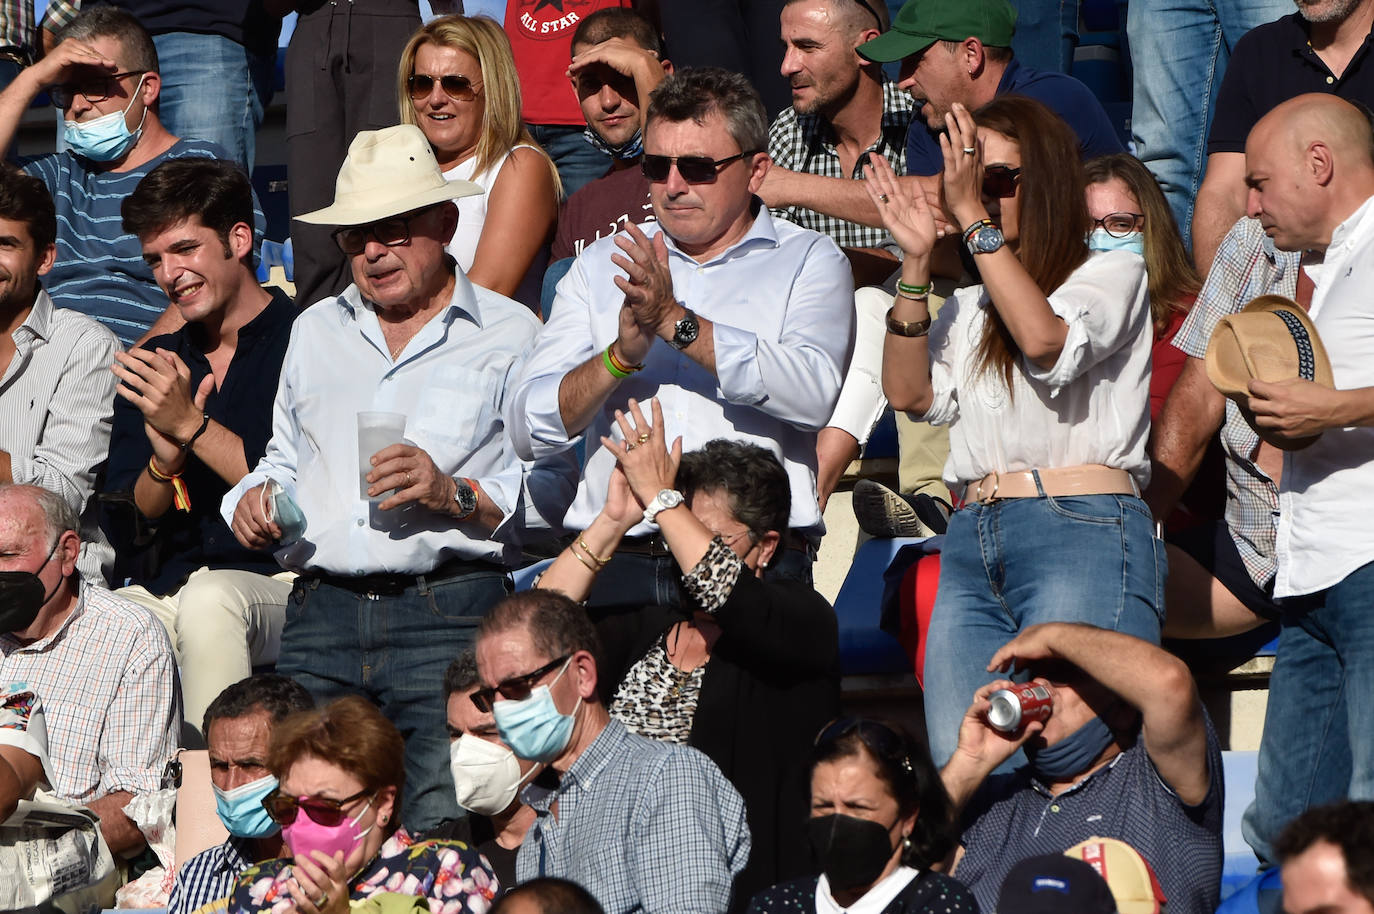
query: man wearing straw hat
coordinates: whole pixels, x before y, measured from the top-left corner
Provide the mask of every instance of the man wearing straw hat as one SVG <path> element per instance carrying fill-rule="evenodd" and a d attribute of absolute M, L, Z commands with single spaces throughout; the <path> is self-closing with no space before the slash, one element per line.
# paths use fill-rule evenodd
<path fill-rule="evenodd" d="M 1334 95 L 1299 95 L 1274 109 L 1253 128 L 1246 143 L 1247 208 L 1279 249 L 1318 253 L 1304 268 L 1313 281 L 1308 329 L 1299 309 L 1260 308 L 1232 317 L 1229 339 L 1255 338 L 1241 323 L 1266 322 L 1276 340 L 1297 345 L 1297 369 L 1285 380 L 1250 380 L 1244 404 L 1259 435 L 1284 450 L 1274 596 L 1283 602 L 1284 613 L 1261 746 L 1255 801 L 1244 815 L 1245 836 L 1263 862 L 1276 863 L 1273 843 L 1282 826 L 1308 806 L 1346 798 L 1374 798 L 1374 705 L 1366 699 L 1374 688 L 1374 465 L 1374 316 L 1368 293 L 1374 282 L 1374 139 L 1368 114 Z M 1331 387 L 1319 382 L 1322 347 L 1330 364 Z M 1227 362 L 1209 350 L 1209 366 Z M 1249 362 L 1258 367 L 1261 353 L 1253 348 Z"/>
<path fill-rule="evenodd" d="M 406 737 L 405 823 L 414 831 L 458 815 L 448 764 L 444 701 L 435 686 L 451 659 L 468 646 L 486 609 L 505 594 L 523 528 L 559 514 L 571 495 L 571 479 L 522 464 L 514 455 L 500 417 L 506 382 L 534 341 L 540 324 L 527 308 L 471 283 L 444 250 L 458 223 L 453 199 L 481 192 L 468 181 L 445 181 L 427 141 L 416 127 L 406 125 L 358 133 L 339 173 L 334 204 L 299 218 L 334 227 L 333 238 L 350 262 L 354 284 L 303 312 L 294 325 L 275 401 L 273 434 L 262 461 L 225 496 L 221 511 L 243 545 L 274 549 L 282 566 L 299 572 L 287 608 L 278 671 L 299 681 L 321 702 L 357 692 L 377 703 Z M 547 482 L 552 493 L 547 514 L 536 511 L 531 493 Z"/>

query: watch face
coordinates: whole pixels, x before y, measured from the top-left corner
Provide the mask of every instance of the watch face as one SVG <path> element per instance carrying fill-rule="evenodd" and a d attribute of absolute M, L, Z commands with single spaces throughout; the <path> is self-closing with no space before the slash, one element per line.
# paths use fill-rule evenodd
<path fill-rule="evenodd" d="M 985 226 L 978 230 L 970 241 L 970 248 L 978 253 L 991 253 L 1003 246 L 1004 237 L 1000 229 L 995 226 Z"/>
<path fill-rule="evenodd" d="M 682 349 L 694 342 L 697 338 L 699 333 L 699 324 L 694 314 L 690 313 L 675 323 L 674 334 L 671 343 L 676 349 Z"/>

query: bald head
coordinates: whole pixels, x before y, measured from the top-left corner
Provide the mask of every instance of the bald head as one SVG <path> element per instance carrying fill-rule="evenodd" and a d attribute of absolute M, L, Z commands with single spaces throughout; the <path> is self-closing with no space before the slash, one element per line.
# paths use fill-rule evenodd
<path fill-rule="evenodd" d="M 1259 218 L 1275 245 L 1284 250 L 1322 250 L 1329 243 L 1331 232 L 1374 194 L 1374 127 L 1367 111 L 1329 94 L 1306 94 L 1291 99 L 1275 107 L 1254 126 L 1246 142 L 1247 214 Z"/>

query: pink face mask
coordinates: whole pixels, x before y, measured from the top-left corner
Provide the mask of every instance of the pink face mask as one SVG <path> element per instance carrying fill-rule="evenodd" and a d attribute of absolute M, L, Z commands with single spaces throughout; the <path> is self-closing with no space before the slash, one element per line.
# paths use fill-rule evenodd
<path fill-rule="evenodd" d="M 344 820 L 333 826 L 323 825 L 311 819 L 304 809 L 298 807 L 294 821 L 281 829 L 283 837 L 293 854 L 316 862 L 310 852 L 317 849 L 330 857 L 341 851 L 346 859 L 353 847 L 375 827 L 375 823 L 366 830 L 359 831 L 358 823 L 371 804 L 371 797 L 354 819 Z"/>

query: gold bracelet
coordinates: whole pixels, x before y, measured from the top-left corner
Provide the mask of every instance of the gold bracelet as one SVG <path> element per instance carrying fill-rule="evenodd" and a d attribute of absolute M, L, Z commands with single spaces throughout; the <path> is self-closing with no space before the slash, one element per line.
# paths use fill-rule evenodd
<path fill-rule="evenodd" d="M 590 548 L 583 537 L 579 537 L 577 542 L 591 559 L 596 562 L 598 566 L 603 567 L 609 562 L 612 556 L 604 558 L 597 556 Z"/>
<path fill-rule="evenodd" d="M 888 333 L 909 338 L 923 337 L 928 335 L 932 321 L 930 317 L 917 321 L 907 321 L 894 318 L 891 307 L 886 314 L 886 328 Z"/>
<path fill-rule="evenodd" d="M 594 575 L 598 574 L 600 567 L 594 565 L 581 555 L 575 548 L 575 543 L 569 546 L 570 553 L 590 571 Z"/>

